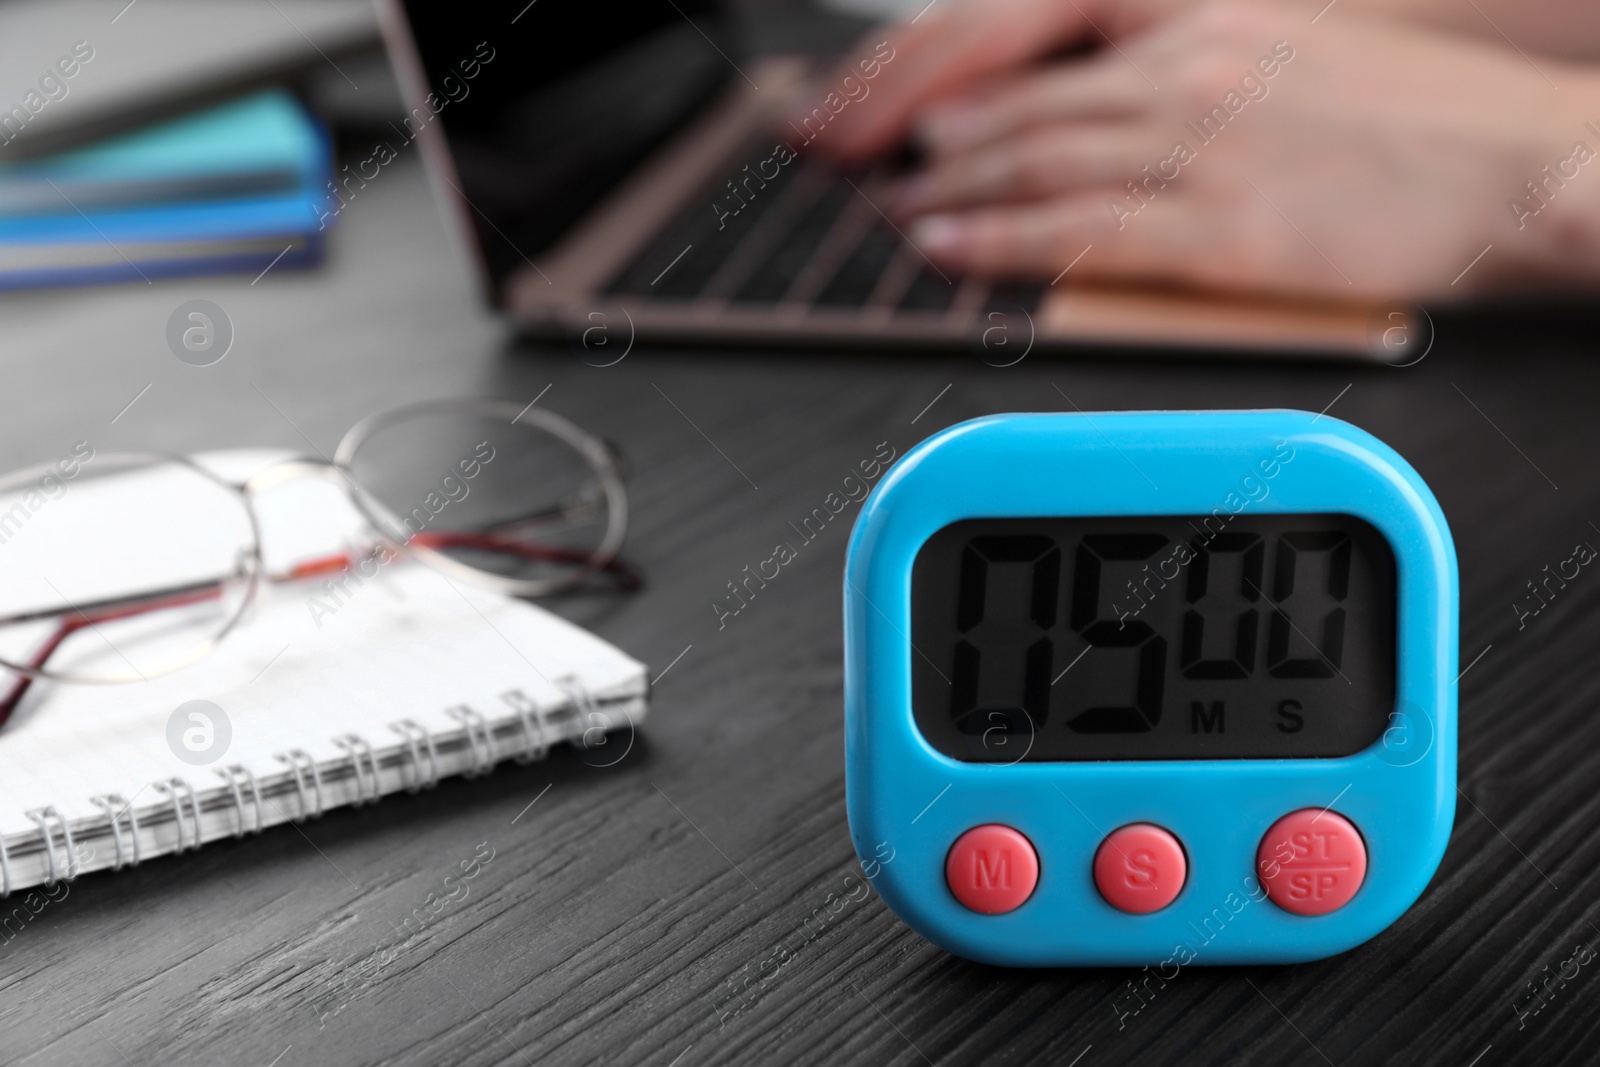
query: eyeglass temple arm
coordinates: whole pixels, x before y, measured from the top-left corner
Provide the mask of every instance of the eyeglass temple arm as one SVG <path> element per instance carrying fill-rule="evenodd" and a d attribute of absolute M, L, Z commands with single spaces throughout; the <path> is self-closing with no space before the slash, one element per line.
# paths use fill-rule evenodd
<path fill-rule="evenodd" d="M 412 541 L 432 549 L 467 548 L 499 552 L 533 561 L 581 564 L 592 558 L 590 552 L 536 543 L 503 536 L 496 533 L 428 531 L 415 535 Z M 642 578 L 637 569 L 618 557 L 612 557 L 597 569 L 615 578 L 619 589 L 625 592 L 636 592 L 642 585 Z"/>
<path fill-rule="evenodd" d="M 75 609 L 72 613 L 62 616 L 55 629 L 35 651 L 27 665 L 32 670 L 42 669 L 67 638 L 83 628 L 159 610 L 184 606 L 221 596 L 222 582 L 207 584 L 186 586 L 133 598 L 121 598 Z M 31 687 L 35 676 L 19 673 L 0 700 L 0 726 L 4 725 Z M 8 623 L 41 617 L 37 612 L 30 616 L 18 616 L 0 622 Z"/>
<path fill-rule="evenodd" d="M 181 606 L 214 596 L 228 579 L 224 577 L 196 582 L 154 591 L 70 606 L 75 629 L 88 624 L 109 621 L 166 608 Z M 500 552 L 531 560 L 580 564 L 589 558 L 589 553 L 510 538 L 497 533 L 429 531 L 412 536 L 412 542 L 431 548 L 465 547 Z M 284 574 L 269 577 L 272 582 L 294 581 L 349 568 L 350 555 L 341 552 L 301 561 Z M 32 610 L 0 618 L 0 628 L 58 617 L 60 608 Z M 627 592 L 637 587 L 637 571 L 613 559 L 603 569 L 617 576 Z"/>
<path fill-rule="evenodd" d="M 26 665 L 30 670 L 42 670 L 67 638 L 85 627 L 162 610 L 185 606 L 221 596 L 224 579 L 84 605 L 61 617 L 57 627 L 36 650 Z M 587 552 L 508 539 L 489 533 L 431 531 L 417 534 L 412 541 L 434 549 L 460 547 L 502 552 L 530 560 L 579 564 L 590 558 Z M 338 553 L 299 562 L 286 575 L 274 577 L 273 581 L 294 581 L 349 569 L 352 563 L 348 554 Z M 4 725 L 30 689 L 35 676 L 20 673 L 0 698 L 0 726 Z M 643 584 L 636 568 L 614 557 L 600 569 L 613 576 L 620 590 L 634 592 Z M 56 612 L 40 611 L 0 619 L 1 626 L 47 618 Z"/>

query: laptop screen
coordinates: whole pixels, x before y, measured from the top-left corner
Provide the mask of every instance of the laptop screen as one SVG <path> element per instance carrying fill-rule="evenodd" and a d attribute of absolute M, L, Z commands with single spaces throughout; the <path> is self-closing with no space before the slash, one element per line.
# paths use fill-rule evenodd
<path fill-rule="evenodd" d="M 496 296 L 506 276 L 543 250 L 708 101 L 734 73 L 722 52 L 733 55 L 726 19 L 715 0 L 512 0 L 500 3 L 460 0 L 404 0 L 403 6 L 445 136 Z"/>

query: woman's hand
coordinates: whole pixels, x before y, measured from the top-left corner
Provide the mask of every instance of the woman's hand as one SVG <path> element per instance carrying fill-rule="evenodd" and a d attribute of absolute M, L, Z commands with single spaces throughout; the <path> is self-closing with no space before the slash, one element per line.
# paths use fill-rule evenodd
<path fill-rule="evenodd" d="M 882 154 L 901 143 L 914 113 L 929 102 L 954 95 L 991 76 L 1022 68 L 1047 55 L 1078 44 L 1094 44 L 1125 37 L 1194 2 L 1188 0 L 937 0 L 915 17 L 883 31 L 895 58 L 871 88 L 872 106 L 851 108 L 839 115 L 814 147 L 843 161 L 859 162 Z M 796 122 L 802 121 L 810 112 L 803 110 Z M 842 75 L 853 73 L 846 62 Z"/>
<path fill-rule="evenodd" d="M 1600 150 L 1600 78 L 1584 69 L 1541 58 L 1538 69 L 1514 51 L 1385 22 L 1326 18 L 1314 26 L 1304 11 L 1228 0 L 1176 13 L 1094 54 L 1021 74 L 1001 75 L 912 111 L 932 162 L 909 182 L 894 209 L 915 223 L 909 236 L 924 253 L 950 269 L 1053 278 L 1072 263 L 1073 279 L 1160 280 L 1217 288 L 1350 299 L 1428 298 L 1558 276 L 1573 284 L 1600 279 L 1600 162 L 1588 163 Z M 856 133 L 868 128 L 874 100 L 856 110 Z"/>

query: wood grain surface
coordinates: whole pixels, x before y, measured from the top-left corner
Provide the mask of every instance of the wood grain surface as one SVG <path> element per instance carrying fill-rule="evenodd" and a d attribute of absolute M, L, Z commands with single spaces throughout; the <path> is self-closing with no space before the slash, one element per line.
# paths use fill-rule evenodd
<path fill-rule="evenodd" d="M 452 260 L 416 161 L 400 160 L 348 207 L 323 271 L 0 297 L 0 460 L 11 466 L 53 455 L 81 437 L 103 450 L 268 444 L 328 450 L 354 420 L 385 405 L 437 395 L 486 395 L 539 402 L 618 442 L 632 461 L 629 553 L 650 579 L 640 595 L 571 597 L 556 607 L 646 661 L 656 682 L 651 716 L 623 761 L 597 770 L 573 752 L 247 838 L 115 875 L 87 875 L 0 946 L 0 1062 L 11 1064 L 656 1064 L 1333 1064 L 1590 1064 L 1600 1059 L 1600 960 L 1565 965 L 1600 945 L 1600 717 L 1596 662 L 1600 575 L 1586 570 L 1520 630 L 1513 602 L 1581 540 L 1600 544 L 1600 373 L 1591 318 L 1568 310 L 1442 317 L 1428 358 L 1410 368 L 1033 355 L 1002 370 L 967 352 L 889 355 L 637 350 L 607 369 L 585 365 L 578 350 L 517 346 L 478 305 Z M 1462 586 L 1461 803 L 1444 865 L 1418 904 L 1378 939 L 1332 960 L 1292 967 L 1188 968 L 1128 1013 L 1136 969 L 1007 971 L 953 959 L 901 925 L 876 896 L 855 894 L 842 786 L 840 576 L 852 505 L 739 613 L 720 622 L 712 604 L 885 441 L 899 453 L 942 426 L 988 412 L 1071 409 L 1081 409 L 1324 407 L 1395 445 L 1434 487 L 1458 541 Z M 163 340 L 167 314 L 194 296 L 217 301 L 235 323 L 234 351 L 209 369 L 179 363 Z M 467 894 L 412 938 L 396 928 L 460 861 L 493 849 Z"/>

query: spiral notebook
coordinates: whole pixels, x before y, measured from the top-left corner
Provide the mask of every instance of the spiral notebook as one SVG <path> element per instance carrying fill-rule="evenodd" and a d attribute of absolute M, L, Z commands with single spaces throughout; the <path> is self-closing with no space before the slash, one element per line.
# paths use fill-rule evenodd
<path fill-rule="evenodd" d="M 301 582 L 266 586 L 244 620 L 209 656 L 178 672 L 124 685 L 42 684 L 0 733 L 0 892 L 7 893 L 101 869 L 116 869 L 352 805 L 375 803 L 393 791 L 427 789 L 446 776 L 488 773 L 502 759 L 538 760 L 556 744 L 576 743 L 609 764 L 632 743 L 632 732 L 647 713 L 645 666 L 605 641 L 540 607 L 468 585 L 412 563 L 398 562 L 310 611 L 318 587 Z M 355 513 L 325 485 L 291 483 L 261 502 L 262 543 L 269 567 L 349 542 Z M 49 508 L 99 508 L 110 479 L 74 486 Z M 229 452 L 206 457 L 209 465 L 237 473 L 278 457 L 263 452 Z M 0 573 L 10 565 L 11 552 L 0 551 Z M 182 523 L 200 529 L 206 515 Z M 201 720 L 179 711 L 198 706 Z"/>

